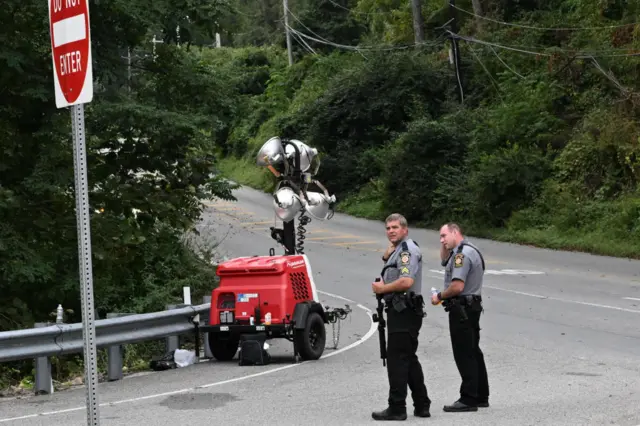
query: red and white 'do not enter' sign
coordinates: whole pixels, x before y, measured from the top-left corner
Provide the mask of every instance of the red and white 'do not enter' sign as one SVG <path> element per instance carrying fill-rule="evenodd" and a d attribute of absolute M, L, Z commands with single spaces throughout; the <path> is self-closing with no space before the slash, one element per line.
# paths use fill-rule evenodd
<path fill-rule="evenodd" d="M 56 99 L 56 107 L 61 108 L 72 105 L 91 102 L 93 95 L 93 88 L 92 65 L 88 0 L 48 0 L 50 28 Z"/>

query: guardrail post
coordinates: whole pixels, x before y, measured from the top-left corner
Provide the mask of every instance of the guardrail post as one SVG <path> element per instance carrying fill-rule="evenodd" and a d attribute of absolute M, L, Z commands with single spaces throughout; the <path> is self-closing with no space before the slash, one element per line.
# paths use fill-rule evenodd
<path fill-rule="evenodd" d="M 114 345 L 108 347 L 108 381 L 112 381 L 121 380 L 123 377 L 123 359 L 124 345 Z M 134 315 L 130 313 L 107 313 L 107 319 L 111 318 L 115 318 L 125 316 Z"/>
<path fill-rule="evenodd" d="M 175 336 L 167 336 L 165 345 L 166 345 L 166 352 L 169 353 L 174 353 L 179 347 L 180 340 L 178 335 L 173 335 Z M 180 306 L 173 304 L 171 305 L 167 305 L 166 309 L 169 310 L 176 309 Z"/>
<path fill-rule="evenodd" d="M 204 357 L 208 359 L 212 359 L 213 355 L 209 346 L 208 341 L 208 333 L 204 332 L 203 335 Z M 203 302 L 204 304 L 209 303 L 211 303 L 211 296 L 204 296 L 203 298 Z M 206 315 L 205 318 L 207 317 Z"/>
<path fill-rule="evenodd" d="M 195 348 L 194 353 L 195 351 L 196 364 L 200 359 L 200 335 L 198 327 L 199 327 L 200 316 L 198 314 L 194 316 L 193 320 L 195 328 L 195 333 L 194 338 Z M 189 286 L 183 286 L 183 299 L 184 305 L 188 306 L 192 306 L 191 299 L 191 294 Z"/>
<path fill-rule="evenodd" d="M 45 356 L 46 357 L 37 357 L 35 360 L 35 395 L 50 394 L 54 393 L 51 371 L 51 363 L 49 357 Z M 49 323 L 35 323 L 35 328 L 46 327 L 50 325 Z"/>

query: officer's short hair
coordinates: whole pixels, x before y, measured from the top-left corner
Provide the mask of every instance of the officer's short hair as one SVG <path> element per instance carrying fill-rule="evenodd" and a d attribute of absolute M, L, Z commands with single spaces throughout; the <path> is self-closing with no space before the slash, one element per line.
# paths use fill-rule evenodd
<path fill-rule="evenodd" d="M 463 233 L 461 227 L 457 224 L 452 222 L 446 224 L 447 227 L 450 232 L 456 231 L 462 235 L 463 235 Z"/>
<path fill-rule="evenodd" d="M 408 223 L 406 218 L 402 215 L 398 213 L 393 213 L 386 218 L 385 223 L 386 224 L 393 221 L 399 221 L 400 226 L 404 228 L 408 228 Z"/>

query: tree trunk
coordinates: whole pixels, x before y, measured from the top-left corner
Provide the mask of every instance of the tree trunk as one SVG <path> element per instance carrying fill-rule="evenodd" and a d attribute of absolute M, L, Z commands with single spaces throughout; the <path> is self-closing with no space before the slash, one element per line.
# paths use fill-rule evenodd
<path fill-rule="evenodd" d="M 472 0 L 473 13 L 476 15 L 474 22 L 475 31 L 477 32 L 481 30 L 482 28 L 483 20 L 477 16 L 484 16 L 482 6 L 482 0 Z"/>
<path fill-rule="evenodd" d="M 472 0 L 472 5 L 474 14 L 479 16 L 483 16 L 483 13 L 481 0 Z"/>
<path fill-rule="evenodd" d="M 421 11 L 421 0 L 411 0 L 412 11 L 413 17 L 413 22 L 415 42 L 417 44 L 424 42 L 424 26 L 423 19 Z"/>

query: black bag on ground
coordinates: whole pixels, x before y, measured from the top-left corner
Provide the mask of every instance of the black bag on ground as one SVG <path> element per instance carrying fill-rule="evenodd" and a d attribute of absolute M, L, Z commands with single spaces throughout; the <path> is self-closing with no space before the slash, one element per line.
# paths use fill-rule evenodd
<path fill-rule="evenodd" d="M 155 371 L 161 371 L 178 368 L 175 362 L 174 357 L 174 352 L 169 352 L 164 355 L 160 357 L 153 357 L 150 363 L 150 368 Z"/>
<path fill-rule="evenodd" d="M 266 335 L 262 334 L 246 334 L 241 335 L 240 344 L 239 365 L 267 365 L 270 361 L 270 355 L 264 348 L 264 344 L 266 340 Z"/>

